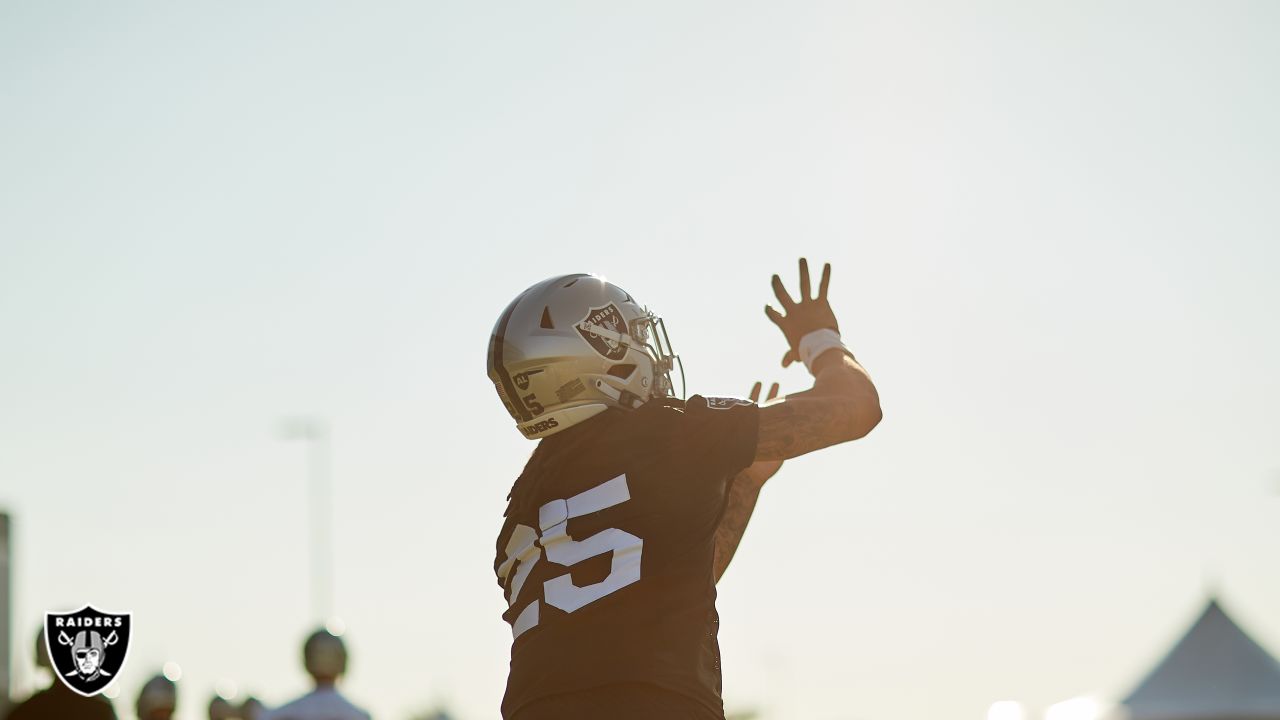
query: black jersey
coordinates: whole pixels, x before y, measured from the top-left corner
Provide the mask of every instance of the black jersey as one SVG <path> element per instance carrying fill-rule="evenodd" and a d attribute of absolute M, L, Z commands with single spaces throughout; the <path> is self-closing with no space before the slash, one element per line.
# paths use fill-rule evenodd
<path fill-rule="evenodd" d="M 501 712 L 505 718 L 538 698 L 624 683 L 653 685 L 680 694 L 711 717 L 723 717 L 713 570 L 714 534 L 724 508 L 729 480 L 753 462 L 758 434 L 758 408 L 748 401 L 695 396 L 686 401 L 654 400 L 634 411 L 610 410 L 541 442 L 514 487 L 498 541 L 495 569 L 510 606 L 503 616 L 512 627 L 511 668 Z"/>

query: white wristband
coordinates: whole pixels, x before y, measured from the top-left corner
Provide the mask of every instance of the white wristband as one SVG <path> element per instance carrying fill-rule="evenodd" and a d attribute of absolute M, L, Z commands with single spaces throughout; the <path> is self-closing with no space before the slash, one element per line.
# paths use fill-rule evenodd
<path fill-rule="evenodd" d="M 848 351 L 847 347 L 842 342 L 839 333 L 834 330 L 825 328 L 810 332 L 802 337 L 798 345 L 798 351 L 799 357 L 811 374 L 813 373 L 813 363 L 824 353 L 829 350 L 838 348 Z"/>

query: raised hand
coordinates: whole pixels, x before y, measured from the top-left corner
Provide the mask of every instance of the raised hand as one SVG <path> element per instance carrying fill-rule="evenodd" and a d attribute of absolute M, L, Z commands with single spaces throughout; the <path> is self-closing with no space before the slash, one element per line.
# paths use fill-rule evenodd
<path fill-rule="evenodd" d="M 831 266 L 825 263 L 816 298 L 810 298 L 811 286 L 807 260 L 802 257 L 799 261 L 800 283 L 800 298 L 798 302 L 792 299 L 777 274 L 772 276 L 772 287 L 785 315 L 767 304 L 765 309 L 766 315 L 783 333 L 790 347 L 782 359 L 783 368 L 799 360 L 798 346 L 801 338 L 810 332 L 824 328 L 838 331 L 838 324 L 827 298 Z"/>

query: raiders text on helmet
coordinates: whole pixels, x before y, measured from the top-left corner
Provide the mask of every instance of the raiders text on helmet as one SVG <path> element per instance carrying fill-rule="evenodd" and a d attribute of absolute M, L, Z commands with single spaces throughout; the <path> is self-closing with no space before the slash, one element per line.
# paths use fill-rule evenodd
<path fill-rule="evenodd" d="M 637 303 L 626 291 L 594 275 L 576 274 L 550 278 L 527 289 L 505 309 L 492 331 L 488 354 L 488 373 L 507 409 L 527 439 L 546 437 L 613 407 L 634 409 L 653 397 L 664 397 L 673 394 L 671 372 L 679 358 L 672 353 L 662 320 Z"/>

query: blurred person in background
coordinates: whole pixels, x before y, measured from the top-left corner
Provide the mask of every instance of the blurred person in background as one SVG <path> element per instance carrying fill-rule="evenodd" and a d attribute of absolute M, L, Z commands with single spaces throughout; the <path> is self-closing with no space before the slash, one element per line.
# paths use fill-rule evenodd
<path fill-rule="evenodd" d="M 346 671 L 348 656 L 345 644 L 341 638 L 321 628 L 311 634 L 304 643 L 303 652 L 304 667 L 315 683 L 315 689 L 290 703 L 263 713 L 260 720 L 371 720 L 370 714 L 354 705 L 337 691 L 336 682 Z"/>
<path fill-rule="evenodd" d="M 239 717 L 236 708 L 226 699 L 216 693 L 210 701 L 208 708 L 208 716 L 209 720 L 235 720 Z"/>
<path fill-rule="evenodd" d="M 242 720 L 261 720 L 264 714 L 266 709 L 262 702 L 253 696 L 248 696 L 242 703 L 238 711 L 238 717 Z"/>
<path fill-rule="evenodd" d="M 139 693 L 136 703 L 136 709 L 138 720 L 171 720 L 175 711 L 177 700 L 176 684 L 162 674 L 157 674 L 145 683 Z"/>
<path fill-rule="evenodd" d="M 38 691 L 26 700 L 12 709 L 7 716 L 7 720 L 116 720 L 117 716 L 109 700 L 102 696 L 84 697 L 69 689 L 62 681 L 55 677 L 45 641 L 45 633 L 42 625 L 36 637 L 35 655 L 37 668 L 43 668 L 51 674 L 52 682 L 48 688 Z"/>

